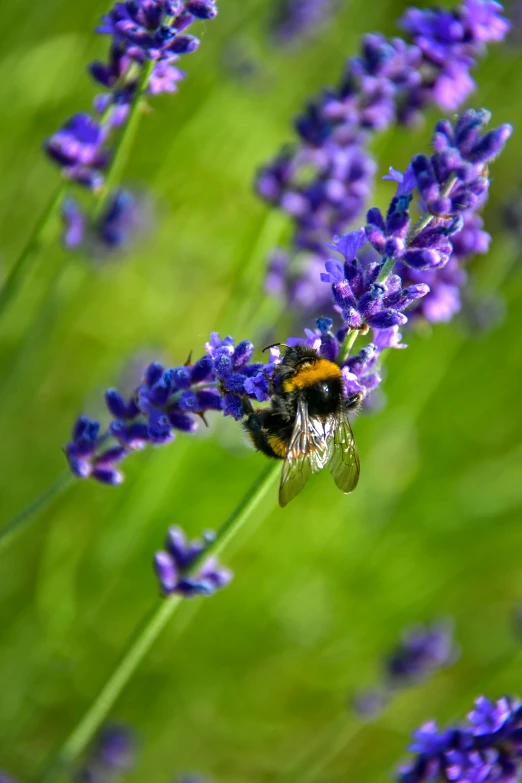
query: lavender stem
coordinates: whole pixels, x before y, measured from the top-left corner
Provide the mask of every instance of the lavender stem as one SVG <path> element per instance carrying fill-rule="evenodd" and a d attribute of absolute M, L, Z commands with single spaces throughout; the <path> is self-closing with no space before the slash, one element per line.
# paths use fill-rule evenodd
<path fill-rule="evenodd" d="M 19 512 L 0 528 L 0 548 L 4 547 L 12 540 L 13 536 L 21 532 L 26 525 L 31 521 L 33 517 L 47 508 L 66 488 L 72 484 L 75 476 L 68 470 L 61 473 L 55 481 L 26 507 Z"/>
<path fill-rule="evenodd" d="M 86 747 L 110 711 L 137 668 L 183 600 L 183 596 L 177 594 L 164 599 L 155 607 L 145 619 L 130 642 L 119 663 L 97 696 L 47 768 L 36 780 L 40 783 L 51 783 Z M 220 554 L 269 493 L 278 474 L 279 463 L 275 462 L 266 468 L 219 530 L 215 538 L 192 563 L 188 576 L 196 572 L 204 559 Z"/>
<path fill-rule="evenodd" d="M 359 329 L 353 329 L 348 331 L 341 346 L 337 362 L 340 366 L 343 365 L 348 358 L 359 333 Z"/>
<path fill-rule="evenodd" d="M 115 146 L 114 154 L 106 176 L 102 192 L 97 201 L 93 213 L 93 221 L 98 220 L 105 210 L 113 189 L 118 182 L 128 157 L 129 152 L 135 137 L 140 117 L 141 100 L 156 62 L 148 59 L 144 64 L 136 87 L 126 123 Z"/>
<path fill-rule="evenodd" d="M 21 284 L 23 276 L 29 268 L 31 262 L 44 244 L 45 235 L 52 221 L 59 210 L 67 189 L 67 182 L 62 182 L 53 195 L 35 226 L 20 255 L 14 265 L 8 277 L 0 291 L 0 318 L 4 312 Z"/>

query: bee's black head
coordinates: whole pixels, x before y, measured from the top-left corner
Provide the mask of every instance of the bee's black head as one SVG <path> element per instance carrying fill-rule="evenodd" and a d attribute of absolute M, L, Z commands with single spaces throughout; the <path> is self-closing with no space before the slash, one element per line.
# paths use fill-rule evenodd
<path fill-rule="evenodd" d="M 302 343 L 299 343 L 293 346 L 287 346 L 287 349 L 284 354 L 282 360 L 282 364 L 295 369 L 304 363 L 313 362 L 321 358 L 319 353 L 314 349 Z"/>

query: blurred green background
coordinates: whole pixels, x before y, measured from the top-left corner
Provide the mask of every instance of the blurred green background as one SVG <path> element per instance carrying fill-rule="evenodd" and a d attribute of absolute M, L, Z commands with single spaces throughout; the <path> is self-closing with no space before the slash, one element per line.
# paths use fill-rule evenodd
<path fill-rule="evenodd" d="M 522 594 L 522 376 L 522 278 L 518 243 L 503 230 L 500 207 L 522 182 L 519 130 L 522 111 L 520 50 L 508 44 L 492 47 L 476 73 L 480 88 L 469 104 L 492 110 L 495 124 L 511 121 L 517 131 L 494 166 L 485 226 L 493 235 L 492 252 L 473 266 L 478 290 L 500 292 L 508 308 L 498 327 L 473 338 L 464 320 L 407 338 L 410 347 L 389 357 L 384 411 L 358 419 L 354 427 L 362 462 L 362 481 L 353 497 L 339 495 L 327 475 L 317 477 L 285 511 L 277 508 L 275 490 L 224 560 L 236 572 L 232 586 L 210 600 L 188 602 L 158 641 L 112 711 L 112 718 L 134 725 L 142 744 L 139 766 L 128 780 L 164 783 L 191 769 L 222 783 L 299 780 L 338 744 L 340 752 L 316 774 L 319 781 L 384 782 L 404 752 L 411 731 L 426 718 L 452 719 L 465 713 L 475 695 L 520 691 L 520 661 L 512 614 Z M 203 29 L 201 50 L 182 63 L 188 75 L 177 96 L 161 96 L 142 120 L 125 181 L 151 193 L 157 214 L 155 232 L 126 258 L 100 264 L 52 246 L 43 254 L 3 322 L 0 337 L 0 490 L 2 523 L 32 499 L 64 469 L 63 447 L 77 413 L 103 415 L 103 389 L 118 382 L 138 356 L 180 364 L 191 349 L 199 356 L 210 331 L 233 332 L 237 339 L 256 337 L 247 328 L 235 330 L 243 292 L 238 280 L 252 255 L 255 278 L 260 276 L 267 210 L 252 193 L 253 171 L 291 137 L 291 118 L 312 91 L 335 80 L 362 32 L 398 33 L 394 24 L 406 2 L 349 0 L 319 37 L 292 52 L 274 50 L 265 33 L 272 8 L 267 0 L 221 0 L 219 17 Z M 178 524 L 194 535 L 221 524 L 265 466 L 264 458 L 245 448 L 236 423 L 214 417 L 209 432 L 136 455 L 125 462 L 126 482 L 116 489 L 80 481 L 0 554 L 0 769 L 29 781 L 76 723 L 108 677 L 133 630 L 159 597 L 150 562 L 169 524 Z M 91 33 L 106 2 L 50 0 L 25 6 L 6 0 L 0 6 L 0 208 L 2 265 L 10 267 L 56 184 L 57 174 L 41 154 L 41 142 L 72 113 L 89 108 L 95 91 L 85 72 L 87 62 L 106 51 L 106 40 Z M 377 721 L 358 727 L 346 708 L 350 693 L 377 680 L 380 659 L 408 624 L 453 615 L 462 654 L 459 662 L 424 685 L 401 694 Z M 427 146 L 435 112 L 421 129 L 382 136 L 374 147 L 381 174 Z M 381 186 L 375 201 L 384 207 L 390 185 Z M 247 77 L 234 66 L 244 59 L 251 64 Z M 353 736 L 343 747 L 338 732 Z"/>

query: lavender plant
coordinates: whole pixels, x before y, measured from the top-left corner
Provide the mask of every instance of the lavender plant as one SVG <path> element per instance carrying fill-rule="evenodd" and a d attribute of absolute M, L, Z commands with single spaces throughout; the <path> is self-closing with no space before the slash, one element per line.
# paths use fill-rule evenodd
<path fill-rule="evenodd" d="M 95 96 L 92 112 L 79 112 L 67 120 L 62 127 L 47 139 L 44 146 L 48 156 L 59 168 L 63 181 L 45 210 L 0 292 L 0 312 L 4 309 L 18 288 L 26 269 L 41 245 L 51 222 L 60 210 L 64 225 L 63 240 L 66 247 L 91 246 L 94 236 L 98 245 L 110 249 L 124 244 L 136 223 L 136 199 L 117 187 L 137 126 L 143 97 L 175 92 L 184 75 L 178 66 L 179 58 L 199 48 L 199 39 L 187 31 L 194 22 L 209 20 L 218 15 L 216 0 L 128 0 L 116 3 L 103 17 L 95 32 L 111 37 L 107 62 L 97 61 L 90 64 L 89 71 L 100 92 Z M 71 184 L 79 185 L 93 194 L 92 204 L 86 211 L 75 196 L 67 196 Z"/>
<path fill-rule="evenodd" d="M 458 253 L 488 242 L 476 212 L 483 205 L 489 186 L 489 165 L 502 150 L 512 130 L 508 124 L 487 132 L 488 112 L 467 110 L 453 123 L 443 119 L 436 125 L 431 156 L 415 155 L 403 174 L 392 169 L 389 176 L 397 185 L 385 215 L 376 206 L 369 211 L 364 226 L 343 234 L 345 226 L 361 214 L 373 166 L 366 149 L 369 133 L 394 121 L 409 123 L 430 101 L 451 109 L 471 90 L 469 70 L 484 42 L 501 39 L 507 27 L 495 2 L 470 0 L 456 12 L 410 12 L 405 19 L 416 44 L 367 38 L 364 57 L 350 62 L 342 91 L 310 109 L 298 126 L 310 160 L 320 171 L 317 199 L 302 200 L 300 187 L 287 189 L 284 160 L 277 172 L 285 207 L 298 218 L 297 246 L 310 250 L 322 268 L 308 277 L 311 296 L 327 291 L 332 300 L 304 338 L 287 338 L 286 345 L 305 344 L 340 367 L 345 400 L 356 394 L 367 400 L 379 385 L 385 351 L 405 348 L 399 331 L 411 317 L 437 320 L 432 313 L 450 310 L 461 282 L 455 282 L 451 265 Z M 278 347 L 272 347 L 267 361 L 255 361 L 255 344 L 247 339 L 239 342 L 214 332 L 199 359 L 168 368 L 156 362 L 149 365 L 139 386 L 128 399 L 112 388 L 105 395 L 111 421 L 106 427 L 84 416 L 77 419 L 66 453 L 72 476 L 114 485 L 124 480 L 119 464 L 135 450 L 171 443 L 178 433 L 190 433 L 214 411 L 241 422 L 250 400 L 262 405 L 271 401 L 281 359 Z M 113 35 L 110 63 L 93 67 L 93 75 L 109 89 L 92 116 L 75 117 L 48 141 L 48 150 L 67 178 L 92 190 L 102 189 L 88 229 L 99 232 L 106 223 L 117 166 L 107 155 L 113 138 L 118 138 L 118 155 L 129 137 L 118 130 L 123 117 L 126 135 L 135 120 L 139 97 L 148 85 L 151 92 L 172 88 L 178 80 L 176 57 L 191 50 L 194 42 L 185 32 L 188 18 L 206 18 L 216 11 L 213 2 L 160 3 L 151 2 L 118 4 L 104 19 L 101 32 Z M 271 466 L 213 537 L 204 536 L 203 543 L 188 543 L 179 529 L 170 529 L 165 549 L 155 555 L 155 569 L 163 596 L 128 647 L 116 669 L 66 741 L 42 778 L 48 783 L 84 749 L 163 628 L 187 596 L 213 593 L 230 580 L 230 573 L 215 559 L 269 493 L 277 471 Z M 404 680 L 426 670 L 445 655 L 437 648 L 428 655 L 426 640 L 418 640 L 388 663 L 388 670 Z M 494 728 L 505 732 L 487 747 L 500 753 L 518 732 L 519 708 L 510 704 L 510 717 Z M 67 231 L 81 242 L 87 220 L 73 203 Z M 405 773 L 426 780 L 432 766 L 415 761 Z M 446 767 L 438 766 L 448 779 L 478 780 L 482 777 L 451 776 Z M 467 753 L 472 744 L 450 748 Z M 356 352 L 355 342 L 366 337 L 371 334 Z M 446 281 L 436 276 L 446 270 Z M 154 73 L 159 83 L 152 89 Z M 333 164 L 324 151 L 335 156 Z"/>
<path fill-rule="evenodd" d="M 321 280 L 329 284 L 332 297 L 329 315 L 317 319 L 316 328 L 305 331 L 305 338 L 287 338 L 286 345 L 302 342 L 316 349 L 323 358 L 340 365 L 346 399 L 356 393 L 366 399 L 382 380 L 379 369 L 384 350 L 403 347 L 399 328 L 407 323 L 411 306 L 431 293 L 427 282 L 410 282 L 408 276 L 424 272 L 430 274 L 447 267 L 452 253 L 452 239 L 462 231 L 465 218 L 483 202 L 489 187 L 488 164 L 500 153 L 513 129 L 506 124 L 488 132 L 484 130 L 491 116 L 485 111 L 467 110 L 453 124 L 447 120 L 438 121 L 432 141 L 433 155 L 415 155 L 404 175 L 394 175 L 399 181 L 385 216 L 377 207 L 369 210 L 366 226 L 335 239 L 329 246 L 340 258 L 328 258 Z M 245 414 L 245 397 L 261 403 L 270 401 L 280 359 L 278 347 L 272 347 L 268 363 L 253 362 L 254 342 L 245 340 L 236 344 L 231 335 L 222 339 L 214 332 L 205 347 L 206 353 L 196 361 L 167 369 L 155 362 L 148 366 L 142 382 L 128 400 L 115 389 L 108 389 L 105 400 L 113 421 L 102 431 L 100 423 L 83 416 L 77 420 L 66 452 L 72 472 L 79 478 L 92 478 L 103 483 L 118 484 L 124 479 L 118 465 L 131 453 L 148 445 L 160 446 L 172 441 L 177 432 L 193 433 L 199 419 L 214 410 L 240 421 Z M 352 348 L 357 337 L 373 329 L 372 339 L 355 354 Z"/>
<path fill-rule="evenodd" d="M 471 73 L 479 57 L 484 56 L 486 43 L 504 40 L 510 26 L 502 14 L 502 6 L 493 0 L 468 0 L 453 10 L 410 8 L 399 22 L 409 39 L 387 39 L 379 33 L 363 37 L 360 55 L 348 60 L 338 86 L 326 89 L 310 102 L 295 122 L 298 139 L 293 146 L 284 147 L 274 160 L 262 167 L 257 176 L 256 189 L 260 197 L 289 216 L 294 227 L 289 250 L 276 250 L 270 258 L 265 290 L 283 297 L 295 309 L 313 311 L 325 307 L 325 292 L 309 283 L 328 256 L 328 243 L 332 234 L 341 234 L 361 216 L 372 190 L 376 166 L 369 149 L 373 137 L 395 124 L 405 126 L 417 124 L 426 108 L 436 106 L 446 111 L 456 111 L 476 88 Z M 463 264 L 470 256 L 487 251 L 489 237 L 476 213 L 484 201 L 462 211 L 462 221 L 453 239 L 454 247 L 451 263 L 438 270 L 410 266 L 406 277 L 410 283 L 429 283 L 431 295 L 416 307 L 430 321 L 448 320 L 460 307 L 460 292 L 466 280 Z"/>

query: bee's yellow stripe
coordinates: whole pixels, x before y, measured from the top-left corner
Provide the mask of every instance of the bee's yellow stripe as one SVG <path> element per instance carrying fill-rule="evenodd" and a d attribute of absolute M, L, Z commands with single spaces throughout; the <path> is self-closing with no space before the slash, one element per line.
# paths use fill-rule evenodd
<path fill-rule="evenodd" d="M 268 438 L 268 442 L 270 446 L 273 450 L 276 455 L 282 458 L 285 458 L 287 454 L 288 448 L 287 444 L 276 435 L 270 435 Z"/>
<path fill-rule="evenodd" d="M 286 379 L 283 383 L 283 389 L 285 392 L 296 391 L 309 387 L 319 382 L 326 382 L 329 380 L 339 379 L 341 376 L 340 368 L 335 364 L 325 359 L 319 359 L 319 360 L 300 366 L 292 377 Z"/>

